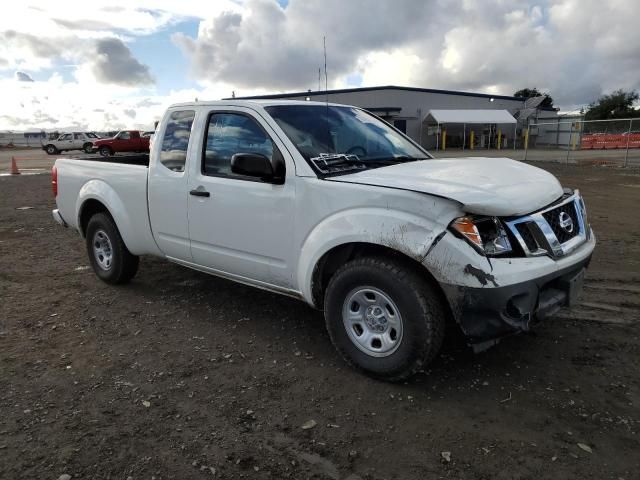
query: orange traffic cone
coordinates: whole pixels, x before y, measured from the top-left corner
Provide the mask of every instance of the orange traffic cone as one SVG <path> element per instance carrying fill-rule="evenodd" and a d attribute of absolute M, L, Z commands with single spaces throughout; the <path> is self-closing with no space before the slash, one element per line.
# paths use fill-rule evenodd
<path fill-rule="evenodd" d="M 17 175 L 21 173 L 18 168 L 16 162 L 15 157 L 12 157 L 11 170 L 11 174 L 13 175 Z"/>

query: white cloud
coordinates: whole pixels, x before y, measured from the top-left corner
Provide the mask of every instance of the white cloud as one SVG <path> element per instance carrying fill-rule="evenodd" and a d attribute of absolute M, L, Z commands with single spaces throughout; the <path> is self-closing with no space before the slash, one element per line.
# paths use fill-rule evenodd
<path fill-rule="evenodd" d="M 418 0 L 398 0 L 394 2 L 372 2 L 364 0 L 291 0 L 286 9 L 279 8 L 272 0 L 248 0 L 240 11 L 221 13 L 202 22 L 196 39 L 177 34 L 175 40 L 191 58 L 194 76 L 212 82 L 225 81 L 249 88 L 261 86 L 277 91 L 316 89 L 317 69 L 322 63 L 322 36 L 327 35 L 329 79 L 333 87 L 343 86 L 348 75 L 360 74 L 365 85 L 390 84 L 511 94 L 522 87 L 536 87 L 550 92 L 559 105 L 570 106 L 588 103 L 599 95 L 619 88 L 640 89 L 640 31 L 635 25 L 640 15 L 640 3 L 617 0 L 604 4 L 594 0 L 523 1 L 489 0 L 481 3 L 465 0 L 443 4 Z"/>
<path fill-rule="evenodd" d="M 51 129 L 73 129 L 110 130 L 122 128 L 131 128 L 145 130 L 152 128 L 154 121 L 159 120 L 168 106 L 175 103 L 199 100 L 215 100 L 230 96 L 234 87 L 224 83 L 196 89 L 188 89 L 174 90 L 165 95 L 159 95 L 152 90 L 146 91 L 116 85 L 100 84 L 80 78 L 70 82 L 64 81 L 60 75 L 54 74 L 45 81 L 31 82 L 18 82 L 13 78 L 0 80 L 0 105 L 4 105 L 0 113 L 0 130 Z M 268 93 L 264 90 L 255 90 L 257 94 Z"/>
<path fill-rule="evenodd" d="M 616 88 L 640 89 L 640 31 L 635 24 L 640 16 L 640 2 L 581 0 L 504 0 L 433 2 L 402 0 L 375 3 L 368 0 L 291 0 L 285 9 L 272 0 L 219 0 L 208 2 L 192 0 L 129 0 L 63 1 L 28 0 L 4 4 L 0 21 L 0 75 L 8 77 L 0 82 L 0 128 L 85 126 L 96 129 L 140 126 L 147 129 L 170 102 L 228 97 L 234 90 L 237 96 L 318 88 L 318 68 L 323 65 L 322 38 L 327 37 L 329 87 L 353 86 L 353 78 L 361 79 L 363 86 L 390 84 L 511 94 L 521 87 L 535 87 L 550 92 L 560 107 L 581 106 Z M 201 88 L 177 90 L 160 96 L 152 83 L 154 75 L 144 58 L 135 58 L 127 45 L 138 36 L 153 34 L 187 18 L 201 20 L 196 37 L 176 33 L 173 38 L 192 62 L 191 77 Z M 55 72 L 63 65 L 73 73 L 70 81 L 55 73 L 44 81 L 15 81 Z"/>

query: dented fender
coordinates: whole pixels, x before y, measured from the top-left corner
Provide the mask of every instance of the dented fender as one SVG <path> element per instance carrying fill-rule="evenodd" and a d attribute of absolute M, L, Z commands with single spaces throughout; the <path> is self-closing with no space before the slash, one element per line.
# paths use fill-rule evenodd
<path fill-rule="evenodd" d="M 312 280 L 315 267 L 324 254 L 338 246 L 351 243 L 366 243 L 384 246 L 405 254 L 419 262 L 423 261 L 433 243 L 441 238 L 444 227 L 439 223 L 411 213 L 383 208 L 368 208 L 364 207 L 340 211 L 326 218 L 315 227 L 303 241 L 298 263 L 297 280 L 302 289 L 302 294 L 306 301 L 313 305 Z"/>

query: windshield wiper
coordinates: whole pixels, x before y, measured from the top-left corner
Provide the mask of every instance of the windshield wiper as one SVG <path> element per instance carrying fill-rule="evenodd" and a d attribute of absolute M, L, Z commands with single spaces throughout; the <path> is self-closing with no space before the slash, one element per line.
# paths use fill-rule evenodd
<path fill-rule="evenodd" d="M 403 163 L 412 161 L 429 159 L 429 157 L 414 157 L 406 155 L 399 155 L 397 156 L 381 157 L 366 159 L 365 162 L 386 163 Z"/>

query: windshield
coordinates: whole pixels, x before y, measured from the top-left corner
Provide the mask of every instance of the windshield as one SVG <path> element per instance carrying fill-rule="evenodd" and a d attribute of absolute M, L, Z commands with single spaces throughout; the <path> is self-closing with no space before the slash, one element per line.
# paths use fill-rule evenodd
<path fill-rule="evenodd" d="M 330 158 L 333 162 L 342 159 L 342 164 L 351 163 L 356 168 L 364 168 L 428 158 L 427 154 L 386 124 L 374 116 L 362 110 L 351 107 L 315 105 L 285 105 L 266 107 L 267 112 L 271 115 L 307 161 L 318 169 L 318 160 Z"/>

